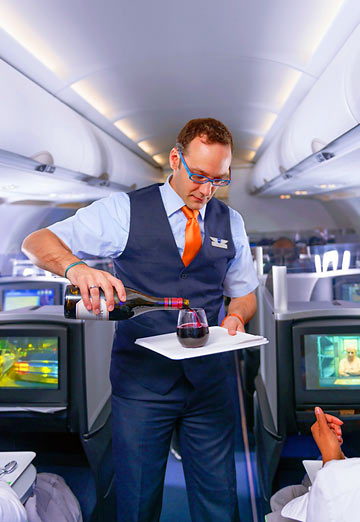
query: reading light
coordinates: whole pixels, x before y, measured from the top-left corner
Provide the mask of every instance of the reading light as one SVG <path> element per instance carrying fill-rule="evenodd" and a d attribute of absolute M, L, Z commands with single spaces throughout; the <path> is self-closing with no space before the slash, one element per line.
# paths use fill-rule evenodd
<path fill-rule="evenodd" d="M 340 185 L 332 184 L 322 184 L 317 186 L 320 188 L 323 189 L 334 189 L 338 187 Z"/>

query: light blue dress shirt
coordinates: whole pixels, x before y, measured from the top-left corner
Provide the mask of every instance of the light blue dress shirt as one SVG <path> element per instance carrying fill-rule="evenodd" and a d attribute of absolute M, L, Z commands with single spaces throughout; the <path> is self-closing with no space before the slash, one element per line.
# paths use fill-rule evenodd
<path fill-rule="evenodd" d="M 129 235 L 130 223 L 130 203 L 129 196 L 122 192 L 116 192 L 107 197 L 78 210 L 75 215 L 63 221 L 54 224 L 48 227 L 56 235 L 70 248 L 74 255 L 80 258 L 86 258 L 89 254 L 94 256 L 115 258 L 121 255 L 125 249 Z M 243 220 L 239 213 L 229 207 L 232 237 L 235 247 L 235 256 L 229 264 L 224 282 L 224 295 L 231 297 L 241 297 L 255 290 L 258 284 L 251 253 L 244 226 Z M 167 216 L 181 257 L 184 249 L 185 241 L 185 230 L 187 219 L 181 209 L 184 205 L 182 198 L 174 191 L 169 182 L 170 176 L 164 185 L 159 188 Z M 200 210 L 198 218 L 202 237 L 204 241 L 204 221 L 206 205 Z"/>

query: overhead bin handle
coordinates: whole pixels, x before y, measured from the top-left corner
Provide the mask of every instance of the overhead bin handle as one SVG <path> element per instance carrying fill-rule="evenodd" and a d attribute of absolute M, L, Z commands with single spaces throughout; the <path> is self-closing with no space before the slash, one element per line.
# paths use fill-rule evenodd
<path fill-rule="evenodd" d="M 54 173 L 56 169 L 57 168 L 53 165 L 45 164 L 41 164 L 35 168 L 36 171 L 50 173 Z"/>

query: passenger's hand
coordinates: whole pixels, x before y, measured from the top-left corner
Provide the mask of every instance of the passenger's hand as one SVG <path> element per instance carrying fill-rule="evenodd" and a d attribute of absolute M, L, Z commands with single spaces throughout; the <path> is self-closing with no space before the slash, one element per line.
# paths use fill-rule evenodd
<path fill-rule="evenodd" d="M 340 444 L 340 446 L 343 442 L 341 426 L 343 425 L 343 421 L 334 416 L 329 414 L 325 414 L 325 417 L 329 427 L 335 434 Z"/>
<path fill-rule="evenodd" d="M 117 278 L 107 272 L 89 267 L 84 264 L 80 264 L 71 268 L 68 273 L 68 277 L 72 284 L 79 287 L 82 299 L 86 308 L 90 311 L 93 310 L 97 315 L 100 311 L 100 297 L 99 287 L 104 291 L 108 311 L 112 311 L 114 308 L 114 288 L 121 302 L 126 300 L 126 293 L 123 283 Z"/>
<path fill-rule="evenodd" d="M 231 317 L 226 317 L 221 326 L 228 329 L 229 336 L 230 335 L 236 335 L 237 331 L 241 332 L 245 332 L 245 329 L 243 324 L 238 317 L 234 316 L 229 316 Z"/>
<path fill-rule="evenodd" d="M 339 427 L 342 421 L 331 415 L 326 416 L 320 407 L 315 407 L 316 422 L 312 425 L 311 429 L 313 437 L 321 453 L 324 464 L 329 461 L 334 459 L 339 460 L 345 458 L 341 450 L 338 437 L 330 425 L 335 427 Z"/>

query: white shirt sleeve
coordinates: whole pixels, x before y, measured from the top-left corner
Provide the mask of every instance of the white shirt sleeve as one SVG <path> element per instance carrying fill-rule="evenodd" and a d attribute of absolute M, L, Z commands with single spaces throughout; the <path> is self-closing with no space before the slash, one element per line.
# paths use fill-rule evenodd
<path fill-rule="evenodd" d="M 8 484 L 4 481 L 0 481 L 0 522 L 27 522 L 27 518 L 25 509 L 16 494 Z"/>
<path fill-rule="evenodd" d="M 231 297 L 241 297 L 246 295 L 255 290 L 258 285 L 258 281 L 249 244 L 246 233 L 243 220 L 239 213 L 229 207 L 231 232 L 235 248 L 235 256 L 229 265 L 224 282 L 224 295 Z"/>
<path fill-rule="evenodd" d="M 358 519 L 359 505 L 360 477 L 360 458 L 348 458 L 350 459 L 332 460 L 326 463 L 322 469 L 317 473 L 316 478 L 310 492 L 306 520 L 308 522 L 323 522 L 352 521 Z"/>
<path fill-rule="evenodd" d="M 129 197 L 126 193 L 118 192 L 112 194 L 108 197 L 97 201 L 86 207 L 79 209 L 74 216 L 49 226 L 48 229 L 58 236 L 71 250 L 77 257 L 82 258 L 88 255 L 103 257 L 118 257 L 124 250 L 129 236 L 130 220 L 130 202 Z"/>
<path fill-rule="evenodd" d="M 293 519 L 300 522 L 306 522 L 306 517 L 308 505 L 309 497 L 309 492 L 308 492 L 295 498 L 286 504 L 281 511 L 281 515 L 286 518 Z"/>

